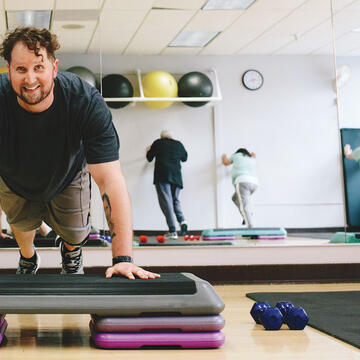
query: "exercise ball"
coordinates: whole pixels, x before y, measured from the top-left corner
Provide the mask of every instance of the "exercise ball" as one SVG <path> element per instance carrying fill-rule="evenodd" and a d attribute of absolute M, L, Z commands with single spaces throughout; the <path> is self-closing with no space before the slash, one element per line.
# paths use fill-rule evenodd
<path fill-rule="evenodd" d="M 145 97 L 177 97 L 177 93 L 178 89 L 176 80 L 172 75 L 166 72 L 162 71 L 154 71 L 145 75 L 142 80 L 142 85 Z M 170 101 L 155 101 L 151 102 L 146 100 L 145 104 L 152 108 L 160 109 L 165 108 L 169 106 L 174 102 Z"/>
<path fill-rule="evenodd" d="M 103 97 L 132 97 L 134 92 L 131 84 L 129 80 L 125 77 L 119 74 L 109 74 L 102 79 L 102 93 Z M 129 100 L 125 102 L 107 102 L 108 106 L 115 109 L 122 108 L 129 104 Z"/>
<path fill-rule="evenodd" d="M 73 73 L 77 75 L 89 84 L 94 87 L 97 88 L 97 79 L 95 75 L 92 71 L 85 67 L 81 66 L 75 66 L 68 68 L 66 71 Z"/>
<path fill-rule="evenodd" d="M 185 74 L 179 79 L 178 84 L 178 89 L 179 89 L 178 93 L 179 97 L 211 97 L 213 92 L 213 86 L 211 81 L 208 76 L 200 72 L 190 72 Z M 187 105 L 193 107 L 199 107 L 204 105 L 208 102 L 183 102 Z"/>
<path fill-rule="evenodd" d="M 5 66 L 0 66 L 0 74 L 4 73 L 8 73 L 8 68 Z"/>

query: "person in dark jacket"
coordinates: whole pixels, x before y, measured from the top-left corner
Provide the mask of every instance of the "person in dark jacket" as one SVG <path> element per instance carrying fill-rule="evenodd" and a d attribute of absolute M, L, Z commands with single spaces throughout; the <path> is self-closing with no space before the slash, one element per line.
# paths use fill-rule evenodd
<path fill-rule="evenodd" d="M 180 205 L 179 196 L 180 191 L 183 187 L 181 168 L 181 162 L 187 161 L 187 153 L 183 145 L 180 141 L 174 140 L 168 130 L 161 130 L 160 139 L 155 140 L 152 145 L 147 147 L 146 159 L 150 162 L 155 158 L 154 178 L 153 182 L 156 188 L 160 207 L 166 219 L 167 224 L 169 228 L 169 232 L 165 234 L 165 239 L 177 239 L 175 216 L 180 226 L 180 235 L 186 235 L 187 231 L 187 224 Z"/>

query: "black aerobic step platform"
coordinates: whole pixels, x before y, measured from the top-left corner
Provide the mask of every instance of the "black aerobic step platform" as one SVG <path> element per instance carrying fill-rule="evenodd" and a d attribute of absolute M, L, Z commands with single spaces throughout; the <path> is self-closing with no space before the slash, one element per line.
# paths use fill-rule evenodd
<path fill-rule="evenodd" d="M 83 313 L 103 315 L 131 316 L 162 315 L 204 315 L 219 314 L 224 308 L 224 304 L 213 288 L 208 282 L 189 273 L 163 273 L 160 278 L 144 280 L 140 279 L 130 280 L 126 278 L 117 276 L 107 279 L 102 275 L 97 276 L 91 275 L 52 275 L 48 274 L 26 275 L 9 275 L 5 274 L 0 276 L 0 313 L 36 313 L 41 314 L 48 313 Z"/>

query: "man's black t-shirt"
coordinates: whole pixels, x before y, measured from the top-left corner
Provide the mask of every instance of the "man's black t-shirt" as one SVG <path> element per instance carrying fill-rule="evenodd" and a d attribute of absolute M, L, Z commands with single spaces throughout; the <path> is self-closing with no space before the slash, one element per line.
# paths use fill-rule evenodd
<path fill-rule="evenodd" d="M 187 159 L 187 153 L 182 143 L 174 139 L 162 138 L 154 141 L 150 149 L 147 153 L 147 159 L 150 163 L 156 157 L 154 175 L 154 184 L 161 183 L 169 183 L 177 185 L 183 189 L 183 186 L 180 161 L 185 162 Z"/>
<path fill-rule="evenodd" d="M 29 113 L 18 104 L 16 95 L 9 82 L 7 74 L 0 75 L 0 175 L 7 186 L 15 193 L 27 199 L 42 202 L 48 201 L 61 192 L 70 184 L 77 172 L 81 170 L 86 163 L 93 164 L 119 160 L 119 140 L 113 124 L 111 114 L 99 92 L 74 74 L 65 72 L 58 74 L 54 81 L 54 101 L 48 109 L 40 113 Z"/>

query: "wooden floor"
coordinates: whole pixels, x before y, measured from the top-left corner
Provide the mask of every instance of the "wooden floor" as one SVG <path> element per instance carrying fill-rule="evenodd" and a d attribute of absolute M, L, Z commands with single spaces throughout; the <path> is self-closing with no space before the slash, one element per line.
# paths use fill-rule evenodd
<path fill-rule="evenodd" d="M 79 360 L 83 359 L 92 360 L 138 359 L 175 360 L 179 359 L 196 360 L 284 359 L 360 359 L 360 350 L 335 339 L 309 327 L 302 331 L 291 331 L 287 330 L 273 331 L 266 331 L 259 325 L 255 325 L 249 314 L 253 301 L 245 297 L 245 292 L 268 291 L 335 291 L 360 290 L 360 284 L 284 284 L 280 285 L 233 285 L 215 286 L 216 290 L 223 299 L 226 305 L 223 315 L 227 321 L 224 330 L 226 337 L 226 343 L 219 349 L 193 350 L 167 349 L 125 350 L 103 350 L 90 347 L 89 340 L 88 315 L 6 315 L 9 324 L 6 334 L 7 342 L 0 347 L 0 360 L 12 359 L 39 360 Z"/>

